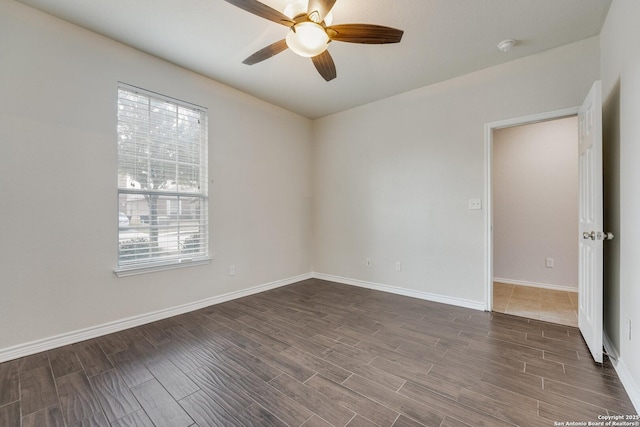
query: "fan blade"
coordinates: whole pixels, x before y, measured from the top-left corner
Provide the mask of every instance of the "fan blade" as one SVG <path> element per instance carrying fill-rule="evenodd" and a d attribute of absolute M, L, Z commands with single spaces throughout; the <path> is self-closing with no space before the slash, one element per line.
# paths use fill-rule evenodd
<path fill-rule="evenodd" d="M 367 44 L 378 44 L 397 43 L 401 41 L 403 35 L 403 31 L 394 28 L 376 25 L 366 24 L 345 24 L 327 27 L 327 32 L 331 39 L 336 41 L 356 43 Z"/>
<path fill-rule="evenodd" d="M 309 0 L 308 9 L 307 15 L 315 22 L 319 23 L 323 21 L 324 19 L 329 13 L 335 4 L 336 0 Z"/>
<path fill-rule="evenodd" d="M 327 82 L 332 80 L 337 77 L 337 73 L 334 61 L 328 51 L 327 49 L 322 53 L 312 58 L 313 63 L 318 71 L 321 75 Z"/>
<path fill-rule="evenodd" d="M 290 18 L 278 11 L 256 0 L 224 0 L 227 2 L 260 17 L 290 27 L 295 23 Z"/>
<path fill-rule="evenodd" d="M 274 43 L 256 52 L 244 60 L 243 63 L 247 65 L 253 65 L 257 63 L 265 60 L 269 58 L 278 54 L 287 49 L 286 40 L 282 40 Z"/>

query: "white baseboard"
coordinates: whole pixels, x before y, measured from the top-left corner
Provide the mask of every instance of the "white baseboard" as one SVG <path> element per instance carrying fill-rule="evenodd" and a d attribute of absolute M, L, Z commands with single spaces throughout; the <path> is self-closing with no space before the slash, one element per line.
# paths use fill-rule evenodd
<path fill-rule="evenodd" d="M 606 332 L 603 336 L 603 340 L 604 346 L 615 369 L 637 413 L 640 413 L 640 385 L 634 380 L 624 361 L 620 356 L 610 340 Z"/>
<path fill-rule="evenodd" d="M 110 322 L 104 324 L 62 334 L 6 348 L 0 350 L 0 363 L 6 361 L 26 356 L 105 335 L 145 324 L 207 307 L 291 284 L 312 278 L 312 273 L 305 274 L 260 285 L 254 287 L 209 298 L 202 300 L 144 314 Z"/>
<path fill-rule="evenodd" d="M 542 283 L 525 281 L 512 279 L 500 278 L 495 278 L 494 276 L 493 281 L 508 284 L 540 288 L 554 290 L 578 293 L 578 288 L 576 287 L 564 285 L 558 285 Z"/>
<path fill-rule="evenodd" d="M 431 301 L 441 303 L 478 310 L 483 311 L 486 309 L 486 303 L 454 297 L 447 296 L 419 291 L 376 283 L 330 275 L 316 272 L 312 272 L 313 278 L 345 284 L 375 290 Z"/>

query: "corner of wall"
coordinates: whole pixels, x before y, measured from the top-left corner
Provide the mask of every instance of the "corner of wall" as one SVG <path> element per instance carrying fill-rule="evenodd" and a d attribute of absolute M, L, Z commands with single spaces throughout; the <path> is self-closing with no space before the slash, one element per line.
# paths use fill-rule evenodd
<path fill-rule="evenodd" d="M 603 336 L 604 346 L 608 356 L 612 363 L 616 372 L 626 391 L 637 413 L 640 413 L 640 384 L 637 383 L 630 372 L 624 360 L 619 355 L 619 353 L 611 341 L 610 336 L 605 332 Z"/>

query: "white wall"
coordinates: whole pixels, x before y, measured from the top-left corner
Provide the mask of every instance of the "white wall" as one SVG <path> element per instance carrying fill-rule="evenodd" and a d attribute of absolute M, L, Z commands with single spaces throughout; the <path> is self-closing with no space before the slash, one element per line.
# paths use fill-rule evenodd
<path fill-rule="evenodd" d="M 617 235 L 613 241 L 605 243 L 605 332 L 616 352 L 620 355 L 622 378 L 636 408 L 640 410 L 640 330 L 640 200 L 640 77 L 640 51 L 637 46 L 640 41 L 640 2 L 633 0 L 614 0 L 611 7 L 601 34 L 601 69 L 604 106 L 603 112 L 605 191 L 605 228 Z M 627 320 L 632 324 L 632 338 L 628 339 Z"/>
<path fill-rule="evenodd" d="M 577 244 L 578 226 L 578 131 L 577 116 L 561 119 L 494 130 L 493 136 L 493 198 L 494 278 L 498 281 L 532 285 L 548 285 L 577 291 L 578 281 L 578 248 Z M 553 258 L 554 268 L 546 268 L 545 258 Z"/>
<path fill-rule="evenodd" d="M 313 149 L 314 173 L 313 181 L 314 207 L 314 271 L 344 278 L 397 287 L 415 292 L 461 299 L 485 306 L 485 212 L 468 210 L 468 199 L 483 197 L 485 180 L 484 159 L 484 123 L 581 105 L 594 80 L 599 79 L 599 39 L 596 37 L 439 83 L 321 119 L 314 123 L 315 139 Z M 395 260 L 403 263 L 401 272 L 394 271 Z M 365 267 L 366 257 L 372 258 L 372 267 Z"/>
<path fill-rule="evenodd" d="M 0 351 L 11 346 L 209 298 L 310 272 L 310 187 L 311 121 L 173 65 L 64 22 L 13 1 L 0 1 L 0 310 Z M 117 252 L 116 90 L 118 80 L 207 107 L 210 115 L 210 239 L 214 261 L 208 265 L 117 279 L 114 274 Z M 228 276 L 228 265 L 236 264 L 237 276 Z"/>

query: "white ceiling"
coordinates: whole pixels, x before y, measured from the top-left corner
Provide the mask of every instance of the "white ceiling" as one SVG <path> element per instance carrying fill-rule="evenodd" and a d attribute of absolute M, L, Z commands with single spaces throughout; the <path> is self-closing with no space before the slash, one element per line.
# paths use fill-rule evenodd
<path fill-rule="evenodd" d="M 253 66 L 243 65 L 242 61 L 256 51 L 286 36 L 287 28 L 244 11 L 222 0 L 17 0 L 23 3 L 189 69 L 267 101 L 313 119 L 484 68 L 600 34 L 611 0 L 338 0 L 333 10 L 333 23 L 369 23 L 395 27 L 405 31 L 401 44 L 368 45 L 334 42 L 328 48 L 336 63 L 338 78 L 326 83 L 315 69 L 311 61 L 287 51 Z M 519 41 L 511 52 L 504 54 L 497 49 L 497 44 L 508 37 Z M 262 0 L 266 4 L 282 12 L 289 0 Z"/>

